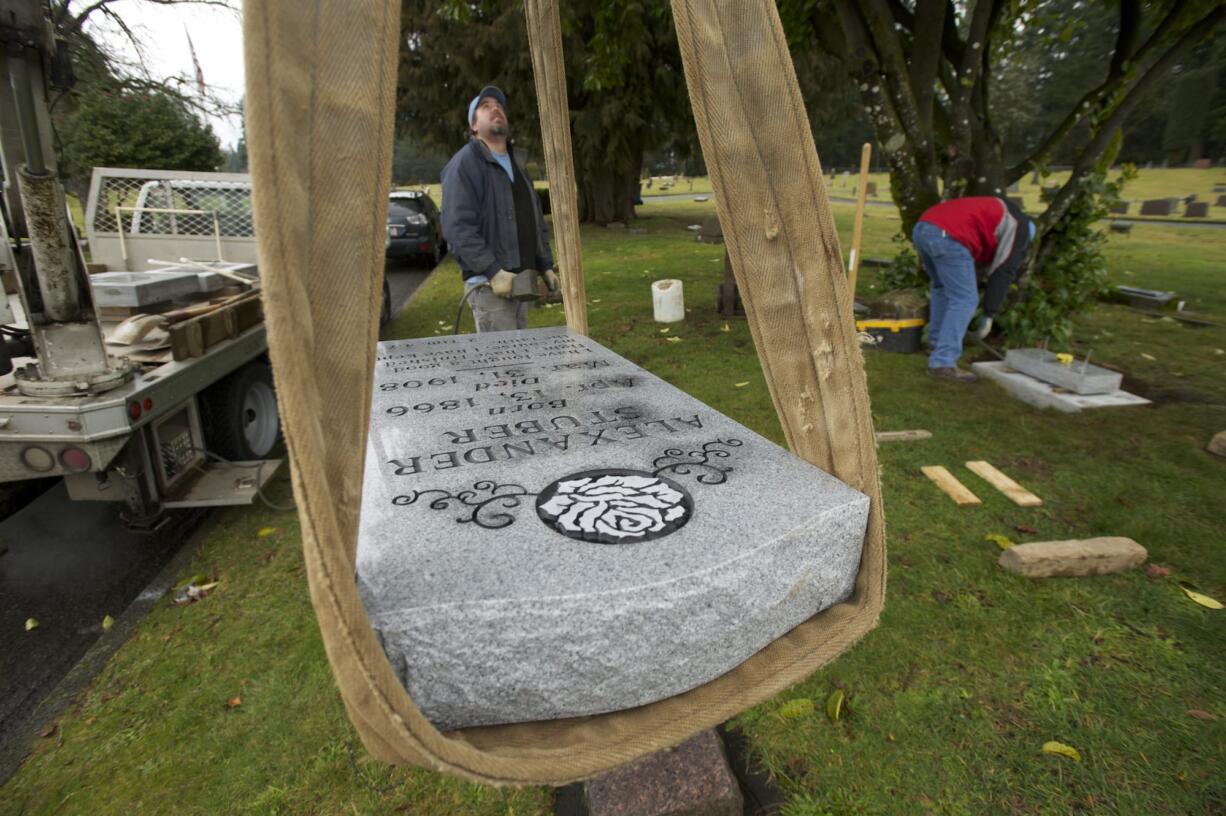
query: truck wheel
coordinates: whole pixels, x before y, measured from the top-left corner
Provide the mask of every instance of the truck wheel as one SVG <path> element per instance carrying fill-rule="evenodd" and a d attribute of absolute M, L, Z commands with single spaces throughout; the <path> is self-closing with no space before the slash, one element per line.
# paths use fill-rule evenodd
<path fill-rule="evenodd" d="M 249 460 L 270 458 L 282 452 L 284 445 L 270 365 L 261 359 L 249 363 L 202 392 L 200 399 L 202 425 L 208 450 L 228 460 Z"/>

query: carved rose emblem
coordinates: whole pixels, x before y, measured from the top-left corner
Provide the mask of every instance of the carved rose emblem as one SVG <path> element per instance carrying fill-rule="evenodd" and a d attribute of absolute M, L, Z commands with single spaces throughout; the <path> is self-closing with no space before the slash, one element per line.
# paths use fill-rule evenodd
<path fill-rule="evenodd" d="M 692 514 L 693 500 L 679 485 L 659 476 L 635 471 L 591 471 L 562 478 L 538 496 L 537 509 L 541 519 L 565 536 L 605 544 L 631 543 L 658 538 L 674 531 L 686 523 Z"/>

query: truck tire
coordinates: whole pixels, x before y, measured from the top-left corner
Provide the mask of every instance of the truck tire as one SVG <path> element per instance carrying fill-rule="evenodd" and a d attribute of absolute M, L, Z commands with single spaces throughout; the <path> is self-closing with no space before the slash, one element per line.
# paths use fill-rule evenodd
<path fill-rule="evenodd" d="M 227 460 L 250 460 L 272 458 L 284 451 L 284 440 L 277 410 L 277 400 L 270 366 L 263 360 L 254 360 L 201 392 L 199 403 L 204 436 L 209 451 Z"/>

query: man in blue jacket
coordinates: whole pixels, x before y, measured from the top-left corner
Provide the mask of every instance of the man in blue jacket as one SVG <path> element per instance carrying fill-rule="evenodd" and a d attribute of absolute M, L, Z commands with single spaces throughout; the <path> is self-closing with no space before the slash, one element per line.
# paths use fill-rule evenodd
<path fill-rule="evenodd" d="M 548 242 L 547 232 L 539 199 L 509 140 L 506 95 L 496 86 L 485 86 L 467 108 L 471 140 L 453 156 L 442 172 L 442 229 L 450 249 L 458 260 L 478 332 L 524 329 L 527 325 L 527 302 L 511 299 L 516 275 L 527 270 L 538 270 L 551 291 L 557 292 L 559 285 Z"/>

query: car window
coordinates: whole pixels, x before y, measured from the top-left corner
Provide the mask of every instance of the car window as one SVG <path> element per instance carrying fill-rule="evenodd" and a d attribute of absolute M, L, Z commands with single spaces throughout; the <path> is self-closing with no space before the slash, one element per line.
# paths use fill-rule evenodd
<path fill-rule="evenodd" d="M 423 212 L 423 207 L 419 201 L 412 199 L 401 199 L 389 202 L 389 218 L 403 218 L 413 214 L 419 214 Z"/>

